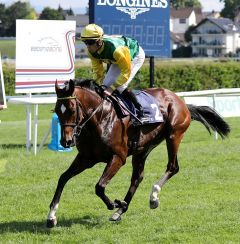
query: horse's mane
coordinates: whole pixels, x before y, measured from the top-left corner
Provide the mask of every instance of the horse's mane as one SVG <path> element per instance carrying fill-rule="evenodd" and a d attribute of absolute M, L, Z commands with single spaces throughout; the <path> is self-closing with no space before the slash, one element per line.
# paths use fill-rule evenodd
<path fill-rule="evenodd" d="M 86 88 L 90 90 L 95 92 L 102 97 L 103 97 L 103 88 L 99 85 L 97 84 L 95 80 L 91 79 L 72 79 L 70 80 L 65 82 L 64 85 L 65 85 L 62 90 L 60 90 L 58 95 L 59 97 L 69 95 L 69 96 L 72 94 L 68 94 L 69 92 L 71 93 L 70 86 L 74 85 L 74 87 L 81 87 Z"/>
<path fill-rule="evenodd" d="M 95 80 L 91 79 L 76 79 L 72 80 L 74 81 L 74 86 L 76 87 L 78 86 L 88 88 L 91 90 L 94 90 L 95 91 L 98 86 Z"/>

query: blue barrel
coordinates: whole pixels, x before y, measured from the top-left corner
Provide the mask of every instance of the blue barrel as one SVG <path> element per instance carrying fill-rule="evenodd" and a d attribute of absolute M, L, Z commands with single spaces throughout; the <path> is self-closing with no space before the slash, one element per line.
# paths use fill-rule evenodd
<path fill-rule="evenodd" d="M 68 152 L 72 151 L 72 148 L 65 148 L 60 144 L 61 136 L 61 129 L 58 117 L 56 113 L 55 112 L 52 116 L 52 126 L 51 133 L 52 135 L 51 142 L 48 146 L 49 149 L 52 150 L 62 152 Z"/>

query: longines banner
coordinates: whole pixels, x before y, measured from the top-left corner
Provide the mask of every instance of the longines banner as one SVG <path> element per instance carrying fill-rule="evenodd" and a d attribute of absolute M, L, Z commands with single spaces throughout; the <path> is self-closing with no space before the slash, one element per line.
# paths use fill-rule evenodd
<path fill-rule="evenodd" d="M 5 91 L 4 84 L 3 73 L 2 69 L 1 56 L 1 52 L 0 54 L 0 110 L 7 107 L 6 102 Z"/>
<path fill-rule="evenodd" d="M 15 89 L 16 93 L 29 93 L 50 92 L 54 92 L 54 86 L 56 79 L 57 79 L 61 85 L 65 80 L 73 79 L 75 75 L 74 67 L 75 51 L 75 35 L 76 23 L 75 21 L 29 20 L 16 20 L 16 80 Z"/>
<path fill-rule="evenodd" d="M 170 12 L 170 7 L 169 0 L 93 0 L 89 1 L 90 13 L 90 23 L 95 23 L 103 27 L 105 33 L 110 35 L 112 34 L 123 35 L 137 39 L 147 55 L 149 56 L 164 57 L 170 57 L 170 32 L 169 28 Z"/>

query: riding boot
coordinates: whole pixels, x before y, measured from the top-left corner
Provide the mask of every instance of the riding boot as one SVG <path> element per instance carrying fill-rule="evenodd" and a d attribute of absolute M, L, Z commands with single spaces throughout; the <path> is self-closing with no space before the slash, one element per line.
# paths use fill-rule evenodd
<path fill-rule="evenodd" d="M 130 100 L 131 102 L 132 100 L 132 102 L 138 111 L 138 114 L 140 118 L 144 117 L 143 109 L 141 105 L 137 100 L 136 96 L 135 95 L 131 90 L 127 89 L 126 89 L 122 92 L 122 96 Z"/>

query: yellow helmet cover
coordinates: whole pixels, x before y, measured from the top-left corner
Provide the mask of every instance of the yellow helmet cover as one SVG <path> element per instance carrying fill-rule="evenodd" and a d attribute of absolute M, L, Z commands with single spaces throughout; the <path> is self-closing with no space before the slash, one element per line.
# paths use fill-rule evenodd
<path fill-rule="evenodd" d="M 91 24 L 87 25 L 81 32 L 81 36 L 80 38 L 81 40 L 94 39 L 99 39 L 103 36 L 104 32 L 102 28 L 99 26 L 95 24 Z"/>

